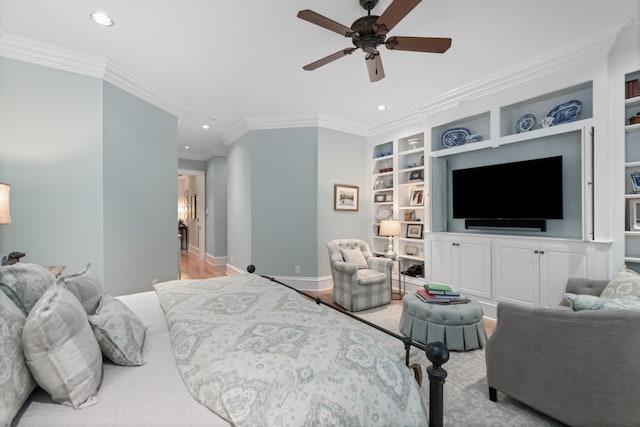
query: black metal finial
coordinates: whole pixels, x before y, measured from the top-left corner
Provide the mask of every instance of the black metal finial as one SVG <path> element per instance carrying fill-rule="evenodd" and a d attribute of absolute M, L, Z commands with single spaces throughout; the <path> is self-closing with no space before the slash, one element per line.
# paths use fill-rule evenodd
<path fill-rule="evenodd" d="M 248 265 L 247 269 L 246 269 L 248 273 L 254 273 L 256 269 L 254 265 L 253 264 L 249 264 L 251 265 Z"/>

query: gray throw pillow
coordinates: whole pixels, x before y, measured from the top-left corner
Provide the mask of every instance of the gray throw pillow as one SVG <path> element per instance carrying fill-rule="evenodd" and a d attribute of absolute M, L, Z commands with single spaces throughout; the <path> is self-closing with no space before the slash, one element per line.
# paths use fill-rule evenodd
<path fill-rule="evenodd" d="M 118 365 L 135 366 L 144 364 L 142 353 L 146 327 L 140 319 L 121 301 L 109 295 L 105 295 L 95 315 L 88 316 L 96 338 L 104 355 Z"/>
<path fill-rule="evenodd" d="M 52 400 L 76 408 L 90 406 L 97 402 L 97 393 L 102 377 L 102 354 L 87 318 L 86 313 L 77 298 L 63 287 L 54 286 L 45 292 L 29 314 L 24 327 L 22 339 L 24 353 L 27 364 L 37 383 L 51 395 Z"/>
<path fill-rule="evenodd" d="M 8 426 L 32 391 L 36 384 L 25 362 L 22 345 L 22 333 L 26 318 L 24 314 L 4 293 L 0 292 L 0 426 Z"/>
<path fill-rule="evenodd" d="M 606 286 L 603 290 L 600 296 L 603 298 L 614 299 L 631 299 L 640 302 L 640 274 L 626 268 L 621 268 L 616 275 Z"/>
<path fill-rule="evenodd" d="M 351 249 L 342 248 L 340 251 L 342 255 L 345 262 L 355 264 L 358 269 L 365 269 L 369 268 L 366 260 L 362 252 L 359 248 Z"/>
<path fill-rule="evenodd" d="M 55 278 L 53 274 L 45 268 L 37 264 L 23 263 L 17 263 L 12 265 L 0 267 L 0 290 L 3 291 L 26 316 L 42 295 L 46 290 L 55 284 Z"/>
<path fill-rule="evenodd" d="M 57 284 L 64 287 L 76 296 L 82 305 L 85 311 L 89 315 L 93 315 L 96 311 L 99 305 L 104 292 L 104 288 L 100 279 L 94 272 L 90 270 L 90 264 L 87 264 L 84 270 L 78 273 L 60 277 Z"/>

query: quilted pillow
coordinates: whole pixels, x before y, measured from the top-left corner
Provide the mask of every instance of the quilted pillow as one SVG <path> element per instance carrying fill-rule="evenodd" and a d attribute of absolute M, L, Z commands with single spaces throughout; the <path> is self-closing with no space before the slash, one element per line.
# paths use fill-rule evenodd
<path fill-rule="evenodd" d="M 79 301 L 88 315 L 93 315 L 96 311 L 100 303 L 104 290 L 101 280 L 90 269 L 90 264 L 87 264 L 84 270 L 75 274 L 64 276 L 58 279 L 58 284 L 64 287 L 76 296 Z"/>
<path fill-rule="evenodd" d="M 344 261 L 350 263 L 355 264 L 358 269 L 367 269 L 368 265 L 361 250 L 357 248 L 351 249 L 342 248 L 340 251 L 343 257 Z"/>
<path fill-rule="evenodd" d="M 27 317 L 22 336 L 23 349 L 27 364 L 37 383 L 51 395 L 52 400 L 76 408 L 86 407 L 97 403 L 97 392 L 102 376 L 102 353 L 87 319 L 86 313 L 77 298 L 69 291 L 62 287 L 54 286 L 46 291 L 34 307 Z"/>
<path fill-rule="evenodd" d="M 26 316 L 46 290 L 55 284 L 55 278 L 53 274 L 45 268 L 37 264 L 23 263 L 17 263 L 12 265 L 0 267 L 0 290 L 4 292 L 23 312 Z"/>
<path fill-rule="evenodd" d="M 36 385 L 34 380 L 25 362 L 22 346 L 22 333 L 26 318 L 25 314 L 4 294 L 0 291 L 0 426 L 8 426 Z"/>
<path fill-rule="evenodd" d="M 631 299 L 640 302 L 640 274 L 626 268 L 621 268 L 616 275 L 606 286 L 603 290 L 600 296 L 603 298 L 616 299 L 624 298 L 625 299 Z"/>
<path fill-rule="evenodd" d="M 142 353 L 146 327 L 138 317 L 120 300 L 105 294 L 95 315 L 87 316 L 93 329 L 96 338 L 104 355 L 118 365 L 135 366 L 144 364 Z"/>
<path fill-rule="evenodd" d="M 609 299 L 591 295 L 566 293 L 565 292 L 564 297 L 569 303 L 573 311 L 590 310 L 640 310 L 640 301 L 637 301 L 629 299 Z"/>

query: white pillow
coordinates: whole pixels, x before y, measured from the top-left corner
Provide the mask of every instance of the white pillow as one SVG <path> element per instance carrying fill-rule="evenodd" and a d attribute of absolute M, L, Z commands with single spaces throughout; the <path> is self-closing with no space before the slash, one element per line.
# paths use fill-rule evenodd
<path fill-rule="evenodd" d="M 357 248 L 351 249 L 342 248 L 340 251 L 342 255 L 345 262 L 355 264 L 358 269 L 365 269 L 369 268 L 365 258 L 361 250 Z"/>
<path fill-rule="evenodd" d="M 78 273 L 60 277 L 57 283 L 73 293 L 80 302 L 88 315 L 93 315 L 96 311 L 100 303 L 102 297 L 104 293 L 104 289 L 101 281 L 95 273 L 90 270 L 90 264 L 87 264 L 84 270 Z"/>
<path fill-rule="evenodd" d="M 118 365 L 131 366 L 136 366 L 144 364 L 142 353 L 146 327 L 140 319 L 120 300 L 105 294 L 95 315 L 87 316 L 96 338 L 104 355 Z"/>
<path fill-rule="evenodd" d="M 640 310 L 640 301 L 636 301 L 627 299 L 610 299 L 598 297 L 593 295 L 565 293 L 564 297 L 569 303 L 573 311 L 590 310 Z"/>
<path fill-rule="evenodd" d="M 37 384 L 34 380 L 25 362 L 22 347 L 22 333 L 26 318 L 25 314 L 0 290 L 0 426 L 8 426 L 16 415 Z"/>
<path fill-rule="evenodd" d="M 631 299 L 640 302 L 640 274 L 626 268 L 621 268 L 616 275 L 606 286 L 599 297 L 611 299 Z"/>
<path fill-rule="evenodd" d="M 38 384 L 51 395 L 52 400 L 76 408 L 86 407 L 97 403 L 97 393 L 102 377 L 102 354 L 82 306 L 76 297 L 63 287 L 55 286 L 45 292 L 29 314 L 24 327 L 22 337 L 23 347 L 26 363 Z"/>

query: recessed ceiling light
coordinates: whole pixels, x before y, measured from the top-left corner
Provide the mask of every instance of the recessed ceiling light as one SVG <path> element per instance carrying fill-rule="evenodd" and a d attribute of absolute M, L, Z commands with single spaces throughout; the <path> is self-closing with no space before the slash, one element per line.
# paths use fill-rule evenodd
<path fill-rule="evenodd" d="M 209 125 L 205 124 L 201 126 L 203 127 L 201 128 L 205 129 L 209 129 L 210 127 Z"/>
<path fill-rule="evenodd" d="M 90 15 L 91 20 L 92 20 L 96 23 L 103 26 L 112 26 L 114 23 L 112 19 L 104 13 L 102 12 L 92 12 Z"/>
<path fill-rule="evenodd" d="M 383 111 L 387 108 L 386 107 L 385 105 L 378 105 L 377 108 L 377 110 L 382 111 Z"/>
<path fill-rule="evenodd" d="M 189 148 L 190 150 L 190 146 L 186 145 L 183 147 L 188 150 Z"/>

